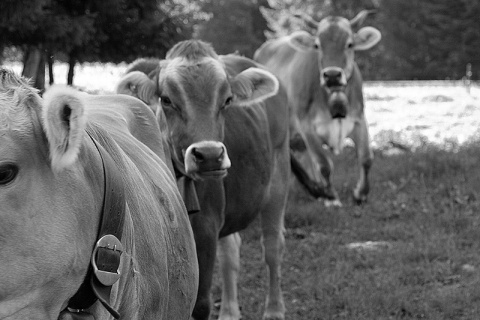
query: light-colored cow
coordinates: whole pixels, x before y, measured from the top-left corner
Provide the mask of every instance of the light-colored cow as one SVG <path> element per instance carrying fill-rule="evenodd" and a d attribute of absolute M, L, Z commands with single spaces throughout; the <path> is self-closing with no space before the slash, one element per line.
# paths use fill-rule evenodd
<path fill-rule="evenodd" d="M 123 319 L 189 319 L 195 302 L 198 283 L 198 266 L 193 235 L 186 211 L 171 171 L 166 165 L 159 128 L 153 113 L 144 103 L 131 97 L 117 95 L 105 96 L 92 96 L 67 87 L 54 87 L 48 90 L 42 99 L 27 81 L 2 68 L 0 77 L 0 319 L 18 320 L 31 319 L 47 320 L 110 319 L 114 316 Z"/>
<path fill-rule="evenodd" d="M 342 17 L 332 16 L 327 17 L 318 22 L 308 17 L 304 18 L 316 31 L 314 35 L 304 31 L 299 31 L 285 37 L 268 41 L 257 50 L 254 59 L 265 66 L 283 82 L 287 90 L 290 106 L 300 121 L 300 126 L 306 135 L 307 147 L 313 149 L 318 158 L 319 167 L 316 174 L 320 171 L 332 193 L 336 194 L 330 180 L 333 164 L 323 145 L 327 145 L 334 154 L 342 152 L 346 137 L 351 137 L 356 147 L 360 169 L 360 176 L 353 193 L 354 199 L 359 203 L 366 201 L 369 190 L 368 174 L 373 160 L 373 154 L 370 145 L 367 122 L 365 118 L 361 71 L 354 60 L 354 52 L 371 48 L 381 39 L 380 31 L 372 27 L 364 27 L 355 32 L 368 14 L 368 11 L 363 11 L 350 21 Z M 336 203 L 341 204 L 337 198 Z"/>
<path fill-rule="evenodd" d="M 210 45 L 200 41 L 191 40 L 178 43 L 169 52 L 165 60 L 160 61 L 157 73 L 149 76 L 135 71 L 128 74 L 119 83 L 119 90 L 131 90 L 131 94 L 148 103 L 153 103 L 160 98 L 160 106 L 157 112 L 165 112 L 168 131 L 168 142 L 177 174 L 194 180 L 201 211 L 190 216 L 196 240 L 200 271 L 200 282 L 197 302 L 193 314 L 194 319 L 208 320 L 211 306 L 210 294 L 216 250 L 223 282 L 222 299 L 219 320 L 240 320 L 240 310 L 237 299 L 237 281 L 240 266 L 239 257 L 241 240 L 238 232 L 246 227 L 259 215 L 262 227 L 262 241 L 265 259 L 269 272 L 269 286 L 263 319 L 284 319 L 285 309 L 280 283 L 280 265 L 284 249 L 283 220 L 287 198 L 290 170 L 287 94 L 279 89 L 278 80 L 251 60 L 234 55 L 218 56 Z M 153 92 L 154 96 L 143 94 Z"/>

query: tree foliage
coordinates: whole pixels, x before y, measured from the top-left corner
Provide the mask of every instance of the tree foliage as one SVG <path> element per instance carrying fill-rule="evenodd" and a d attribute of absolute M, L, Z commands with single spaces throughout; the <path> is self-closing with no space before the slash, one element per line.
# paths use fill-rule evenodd
<path fill-rule="evenodd" d="M 208 15 L 208 20 L 204 23 L 199 25 L 197 29 L 196 37 L 212 44 L 218 53 L 225 54 L 236 52 L 247 57 L 252 57 L 254 52 L 265 40 L 264 30 L 267 28 L 266 22 L 259 11 L 259 7 L 263 5 L 268 6 L 267 0 L 204 0 L 201 5 L 202 11 Z"/>
<path fill-rule="evenodd" d="M 194 37 L 210 42 L 220 54 L 236 52 L 251 58 L 257 48 L 267 39 L 289 34 L 295 30 L 309 30 L 302 20 L 293 17 L 295 13 L 306 13 L 318 21 L 326 15 L 340 15 L 350 19 L 363 9 L 376 9 L 376 13 L 366 19 L 365 24 L 375 27 L 382 32 L 382 40 L 373 49 L 355 54 L 365 79 L 461 79 L 465 74 L 466 64 L 472 64 L 473 79 L 480 79 L 480 2 L 468 0 L 451 1 L 447 0 L 414 1 L 392 0 L 201 0 L 195 1 L 181 0 L 1 0 L 0 5 L 0 49 L 7 46 L 14 46 L 24 51 L 31 61 L 38 61 L 37 52 L 44 52 L 58 60 L 68 61 L 72 64 L 79 62 L 129 62 L 138 57 L 163 57 L 168 49 L 178 41 Z"/>
<path fill-rule="evenodd" d="M 73 66 L 77 62 L 95 61 L 106 62 L 114 62 L 131 61 L 140 56 L 151 56 L 162 57 L 173 44 L 191 36 L 198 6 L 191 4 L 186 0 L 14 0 L 5 0 L 0 3 L 0 46 L 18 46 L 24 48 L 27 61 L 31 51 L 44 52 L 59 59 L 64 59 L 70 63 L 69 84 L 73 75 Z"/>
<path fill-rule="evenodd" d="M 366 24 L 374 26 L 382 32 L 382 41 L 371 50 L 357 53 L 357 60 L 366 79 L 461 79 L 465 74 L 465 68 L 468 63 L 472 63 L 474 79 L 480 79 L 480 57 L 478 53 L 480 48 L 480 2 L 465 0 L 452 1 L 446 0 L 414 1 L 392 0 L 363 0 L 359 1 L 337 0 L 269 0 L 270 8 L 261 9 L 272 32 L 266 34 L 274 38 L 290 33 L 295 30 L 308 29 L 300 20 L 292 18 L 294 13 L 303 12 L 308 14 L 318 21 L 321 17 L 332 14 L 351 18 L 362 9 L 376 9 L 377 13 L 366 20 Z"/>

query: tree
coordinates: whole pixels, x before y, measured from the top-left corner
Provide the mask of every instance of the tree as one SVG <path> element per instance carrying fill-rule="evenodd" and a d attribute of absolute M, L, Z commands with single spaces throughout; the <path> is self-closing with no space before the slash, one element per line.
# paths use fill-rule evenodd
<path fill-rule="evenodd" d="M 399 0 L 382 0 L 382 21 L 384 37 L 384 41 L 386 48 L 385 65 L 390 64 L 389 71 L 390 77 L 394 79 L 461 79 L 465 74 L 465 65 L 472 62 L 478 71 L 479 65 L 478 51 L 480 47 L 480 24 L 478 18 L 480 11 L 480 6 L 477 2 L 437 0 L 413 2 L 407 2 Z"/>
<path fill-rule="evenodd" d="M 139 57 L 153 56 L 158 57 L 163 57 L 168 49 L 175 43 L 190 36 L 194 19 L 192 14 L 195 7 L 182 0 L 173 0 L 160 2 L 156 0 L 104 0 L 87 2 L 81 1 L 84 5 L 83 11 L 95 14 L 93 26 L 95 33 L 94 37 L 89 37 L 87 42 L 82 45 L 74 45 L 67 53 L 69 60 L 69 84 L 73 74 L 74 67 L 77 62 L 112 62 L 117 63 L 125 61 L 129 62 Z"/>
<path fill-rule="evenodd" d="M 194 8 L 185 0 L 101 0 L 5 0 L 0 3 L 0 42 L 2 46 L 9 45 L 23 47 L 25 54 L 24 75 L 33 79 L 36 87 L 43 90 L 44 82 L 45 62 L 48 56 L 50 70 L 54 57 L 65 59 L 70 65 L 67 84 L 73 84 L 73 69 L 77 62 L 93 61 L 110 62 L 130 61 L 140 56 L 162 56 L 174 42 L 192 35 Z"/>
<path fill-rule="evenodd" d="M 252 57 L 255 51 L 265 40 L 264 30 L 267 28 L 266 22 L 261 14 L 259 10 L 259 6 L 268 4 L 267 0 L 206 0 L 202 2 L 202 10 L 209 15 L 209 19 L 204 23 L 198 25 L 195 37 L 211 43 L 219 54 L 226 54 L 235 52 L 248 57 Z"/>
<path fill-rule="evenodd" d="M 30 0 L 5 0 L 0 3 L 0 47 L 3 51 L 4 46 L 23 46 L 26 53 L 24 56 L 24 68 L 22 75 L 32 79 L 35 86 L 40 89 L 44 88 L 44 71 L 40 66 L 45 63 L 43 55 L 42 33 L 37 26 L 43 24 L 44 11 L 43 7 L 48 3 L 48 0 L 28 1 Z"/>

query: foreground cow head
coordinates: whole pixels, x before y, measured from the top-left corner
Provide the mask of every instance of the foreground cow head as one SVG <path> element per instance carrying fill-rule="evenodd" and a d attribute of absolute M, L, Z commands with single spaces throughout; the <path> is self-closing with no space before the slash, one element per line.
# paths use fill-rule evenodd
<path fill-rule="evenodd" d="M 329 95 L 328 101 L 331 114 L 333 118 L 342 118 L 346 116 L 348 100 L 344 93 L 347 83 L 352 75 L 354 68 L 354 52 L 369 49 L 379 42 L 381 38 L 380 31 L 372 27 L 364 27 L 356 32 L 353 31 L 362 24 L 369 12 L 365 10 L 359 13 L 355 18 L 350 21 L 342 17 L 332 16 L 327 17 L 318 22 L 315 21 L 310 17 L 303 15 L 302 17 L 310 26 L 316 30 L 316 34 L 312 35 L 305 31 L 294 32 L 289 39 L 289 44 L 297 50 L 302 51 L 316 50 L 318 53 L 318 61 L 320 76 L 320 84 L 326 90 Z"/>
<path fill-rule="evenodd" d="M 165 60 L 161 61 L 157 74 L 150 74 L 150 78 L 142 72 L 130 72 L 121 82 L 125 88 L 125 80 L 130 83 L 127 87 L 134 86 L 136 90 L 135 95 L 148 104 L 158 101 L 166 116 L 169 131 L 168 136 L 172 157 L 177 170 L 195 179 L 216 179 L 225 177 L 231 164 L 224 142 L 224 113 L 228 108 L 237 107 L 246 107 L 266 99 L 276 94 L 279 86 L 277 79 L 269 73 L 259 68 L 250 68 L 234 76 L 228 75 L 224 65 L 211 46 L 203 42 L 192 40 L 178 43 L 169 52 Z"/>
<path fill-rule="evenodd" d="M 96 235 L 99 215 L 85 213 L 98 213 L 101 199 L 95 194 L 100 192 L 100 184 L 87 181 L 86 177 L 95 177 L 94 172 L 101 172 L 93 157 L 86 156 L 84 151 L 80 157 L 79 150 L 86 148 L 82 145 L 83 131 L 85 125 L 83 109 L 76 100 L 69 100 L 64 109 L 52 99 L 43 101 L 29 84 L 9 71 L 1 69 L 0 74 L 0 273 L 0 319 L 55 319 L 82 282 L 88 266 L 90 257 L 87 253 L 93 246 Z M 82 168 L 76 161 L 80 158 L 90 163 L 87 169 Z"/>

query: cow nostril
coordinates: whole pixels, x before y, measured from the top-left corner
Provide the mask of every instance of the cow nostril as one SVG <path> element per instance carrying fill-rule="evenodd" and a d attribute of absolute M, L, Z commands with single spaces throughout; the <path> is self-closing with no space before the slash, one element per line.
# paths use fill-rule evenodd
<path fill-rule="evenodd" d="M 224 149 L 222 146 L 221 151 L 217 159 L 218 162 L 222 162 L 225 154 L 225 147 Z"/>
<path fill-rule="evenodd" d="M 204 155 L 195 148 L 192 148 L 192 152 L 191 150 L 193 157 L 194 155 L 194 160 L 197 162 L 201 162 L 205 160 Z"/>

